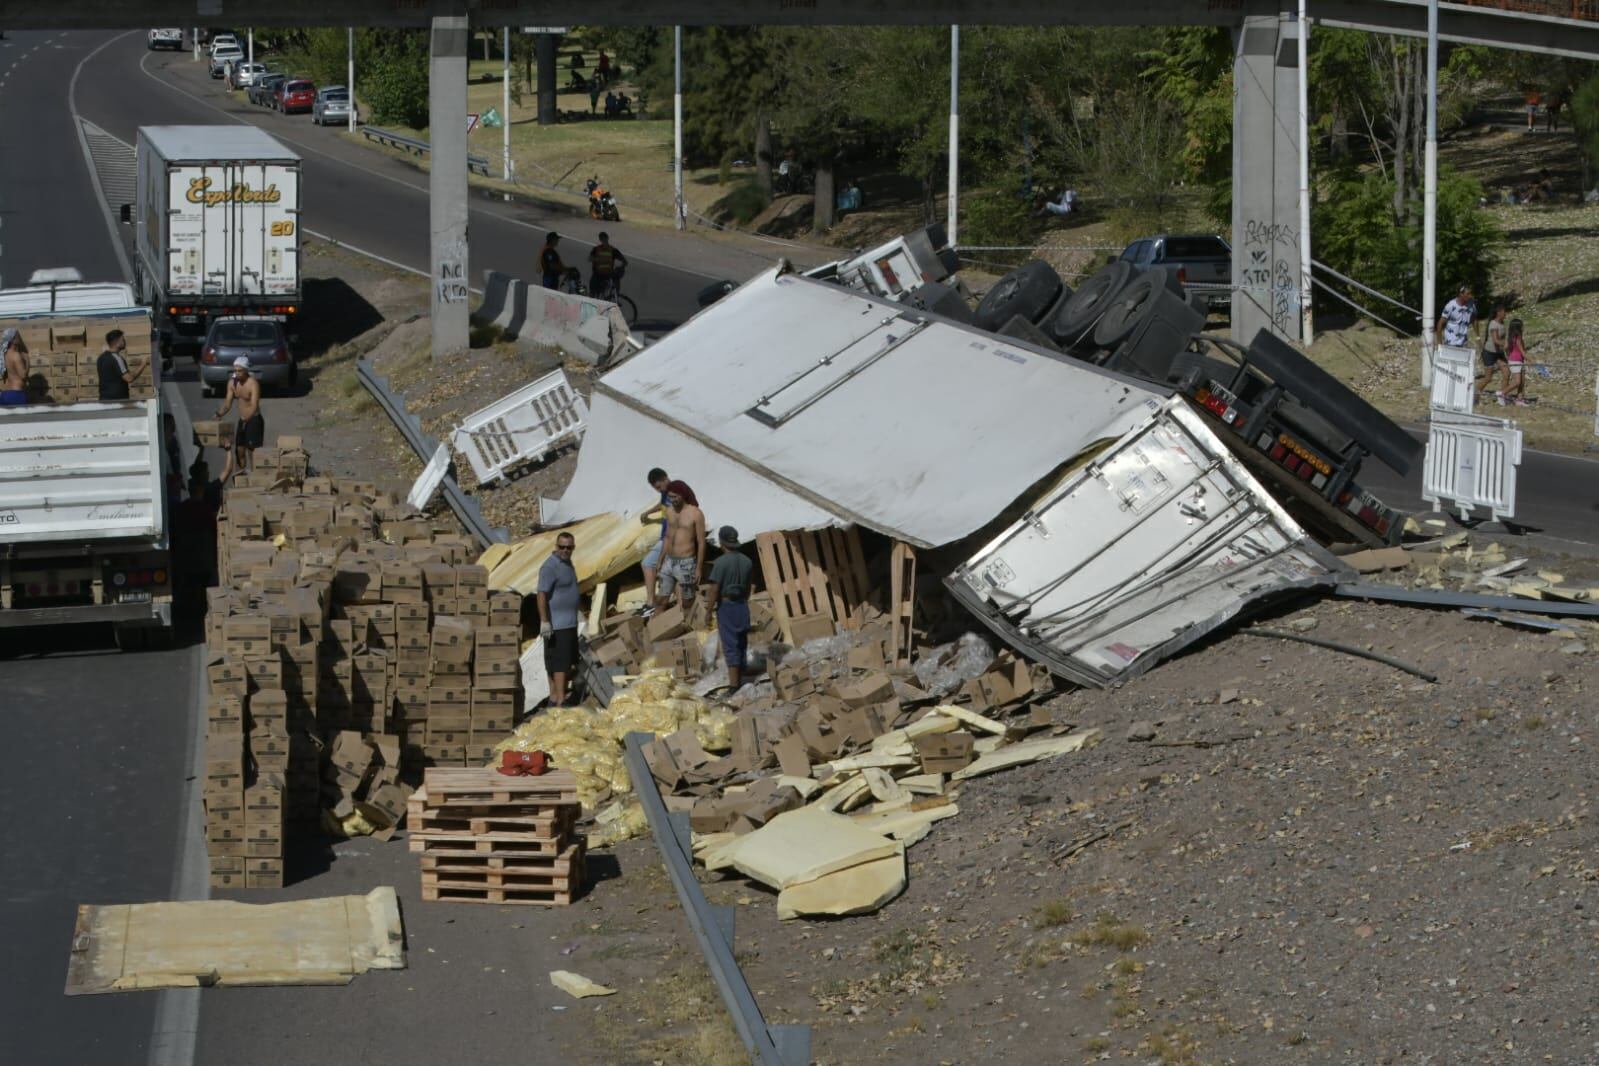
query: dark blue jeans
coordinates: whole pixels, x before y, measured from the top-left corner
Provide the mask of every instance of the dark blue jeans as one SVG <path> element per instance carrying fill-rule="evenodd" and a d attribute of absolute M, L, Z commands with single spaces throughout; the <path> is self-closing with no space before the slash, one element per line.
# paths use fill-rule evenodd
<path fill-rule="evenodd" d="M 719 604 L 717 611 L 718 628 L 727 667 L 742 669 L 745 665 L 750 624 L 750 613 L 747 603 L 722 600 Z"/>

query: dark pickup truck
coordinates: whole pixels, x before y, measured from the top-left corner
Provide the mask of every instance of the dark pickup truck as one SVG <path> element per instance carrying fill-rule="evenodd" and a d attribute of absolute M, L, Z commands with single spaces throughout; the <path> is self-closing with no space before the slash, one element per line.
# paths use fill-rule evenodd
<path fill-rule="evenodd" d="M 1177 270 L 1177 278 L 1190 293 L 1204 293 L 1209 311 L 1230 311 L 1232 270 L 1230 245 L 1221 237 L 1213 235 L 1162 235 L 1132 241 L 1117 258 L 1131 263 L 1142 271 L 1154 266 L 1166 266 Z"/>

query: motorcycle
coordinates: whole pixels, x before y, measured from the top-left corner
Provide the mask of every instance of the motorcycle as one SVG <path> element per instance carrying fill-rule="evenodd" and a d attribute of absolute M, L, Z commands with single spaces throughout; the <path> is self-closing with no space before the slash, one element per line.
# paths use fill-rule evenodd
<path fill-rule="evenodd" d="M 619 210 L 614 196 L 595 177 L 589 179 L 586 184 L 589 217 L 595 220 L 620 221 Z"/>

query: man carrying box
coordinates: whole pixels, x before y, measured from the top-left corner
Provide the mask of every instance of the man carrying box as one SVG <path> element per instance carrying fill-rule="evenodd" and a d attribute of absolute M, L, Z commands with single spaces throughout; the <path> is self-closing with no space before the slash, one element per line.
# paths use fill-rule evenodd
<path fill-rule="evenodd" d="M 754 563 L 740 551 L 737 530 L 730 526 L 724 526 L 719 529 L 718 540 L 723 553 L 714 564 L 709 575 L 709 604 L 715 611 L 731 689 L 736 692 L 742 686 L 742 675 L 746 659 L 750 621 L 748 598 Z"/>

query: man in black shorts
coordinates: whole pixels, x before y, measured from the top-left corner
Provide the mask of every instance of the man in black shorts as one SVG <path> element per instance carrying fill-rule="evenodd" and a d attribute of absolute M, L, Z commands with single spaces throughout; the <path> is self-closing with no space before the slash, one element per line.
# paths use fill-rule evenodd
<path fill-rule="evenodd" d="M 249 359 L 241 356 L 233 362 L 233 374 L 228 383 L 224 406 L 216 412 L 216 419 L 222 419 L 238 400 L 239 419 L 235 435 L 233 451 L 228 455 L 220 481 L 225 484 L 235 473 L 253 471 L 253 451 L 263 445 L 265 433 L 264 418 L 260 409 L 261 392 L 259 382 L 251 376 Z"/>
<path fill-rule="evenodd" d="M 554 552 L 542 565 L 539 572 L 536 594 L 545 664 L 550 686 L 550 706 L 566 705 L 570 681 L 575 677 L 578 655 L 578 620 L 579 598 L 578 582 L 572 560 L 576 540 L 571 533 L 563 531 L 557 534 Z"/>

